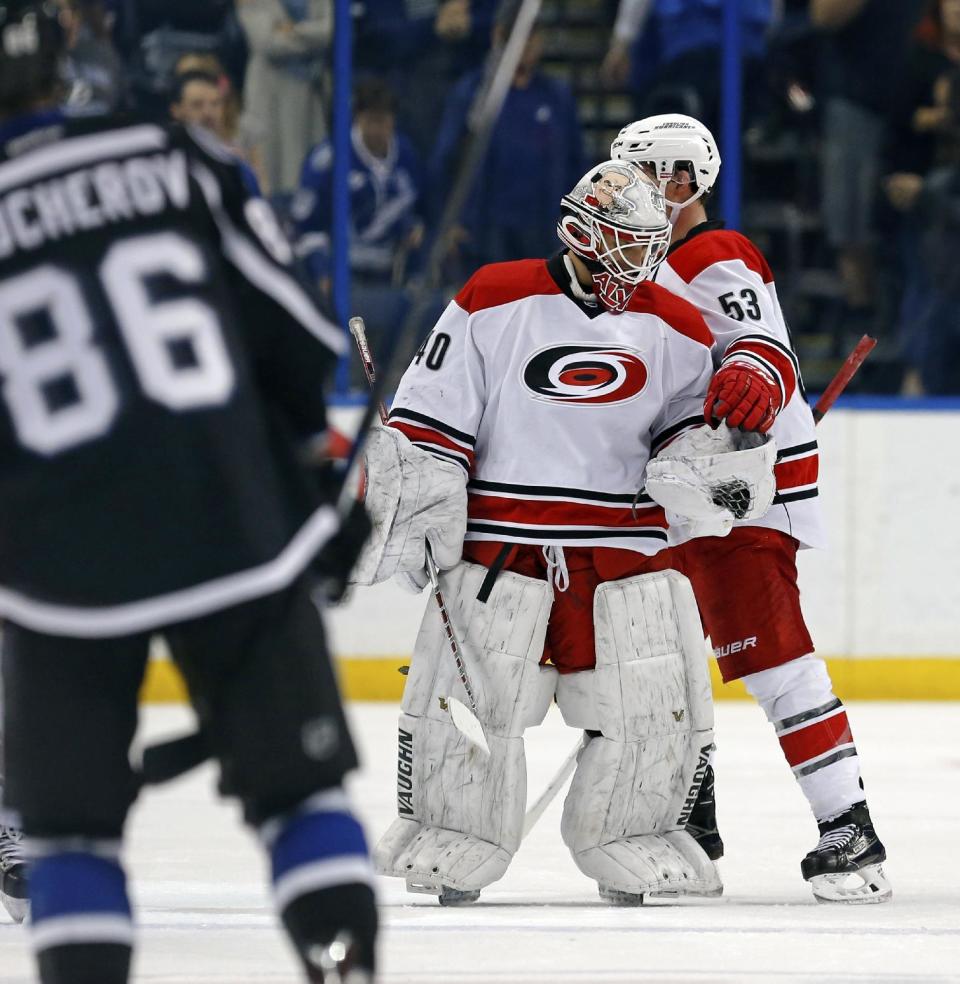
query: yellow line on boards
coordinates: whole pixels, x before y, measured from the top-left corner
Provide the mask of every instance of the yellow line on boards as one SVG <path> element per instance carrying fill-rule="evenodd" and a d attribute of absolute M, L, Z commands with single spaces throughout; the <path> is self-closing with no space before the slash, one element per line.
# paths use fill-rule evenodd
<path fill-rule="evenodd" d="M 960 657 L 849 658 L 825 657 L 838 696 L 846 700 L 960 700 Z M 342 657 L 336 660 L 342 690 L 347 699 L 369 701 L 400 701 L 405 678 L 398 670 L 410 660 L 401 656 L 376 658 Z M 182 702 L 187 698 L 182 679 L 174 666 L 167 660 L 152 660 L 141 695 L 144 701 L 153 703 Z M 722 685 L 715 662 L 710 661 L 715 699 L 742 699 L 748 696 L 741 682 Z"/>

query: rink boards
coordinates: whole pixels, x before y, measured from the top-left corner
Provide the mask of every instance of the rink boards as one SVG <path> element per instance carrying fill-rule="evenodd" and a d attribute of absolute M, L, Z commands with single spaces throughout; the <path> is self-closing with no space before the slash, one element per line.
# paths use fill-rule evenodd
<path fill-rule="evenodd" d="M 820 491 L 831 539 L 829 549 L 801 553 L 800 570 L 803 605 L 818 652 L 828 660 L 838 694 L 847 699 L 960 699 L 960 460 L 955 451 L 960 430 L 960 404 L 956 401 L 860 401 L 833 410 L 818 429 L 821 458 Z M 346 695 L 355 700 L 399 700 L 404 678 L 397 669 L 408 661 L 427 596 L 416 598 L 389 584 L 354 591 L 348 603 L 330 613 L 331 634 Z M 162 659 L 153 662 L 144 697 L 157 701 L 182 699 L 182 687 L 171 666 Z M 347 432 L 356 417 L 356 410 L 337 410 L 335 420 Z M 717 697 L 742 697 L 742 686 L 715 686 Z"/>

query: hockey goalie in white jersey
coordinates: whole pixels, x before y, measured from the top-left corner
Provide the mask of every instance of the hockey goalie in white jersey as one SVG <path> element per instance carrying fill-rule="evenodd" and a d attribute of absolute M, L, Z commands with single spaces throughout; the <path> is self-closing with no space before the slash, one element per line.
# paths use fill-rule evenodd
<path fill-rule="evenodd" d="M 398 818 L 377 846 L 376 863 L 383 873 L 405 878 L 410 889 L 435 892 L 443 902 L 469 901 L 503 875 L 522 837 L 526 792 L 523 730 L 541 722 L 554 697 L 567 723 L 589 733 L 563 810 L 562 835 L 577 864 L 608 901 L 633 904 L 645 894 L 720 893 L 715 866 L 684 827 L 712 745 L 713 715 L 702 634 L 692 591 L 686 578 L 669 569 L 670 511 L 694 520 L 700 533 L 725 534 L 736 516 L 761 515 L 772 501 L 774 445 L 762 438 L 737 451 L 730 431 L 706 428 L 702 408 L 713 367 L 711 334 L 698 310 L 650 281 L 667 250 L 671 231 L 659 189 L 632 164 L 609 161 L 595 167 L 563 201 L 558 233 L 565 249 L 554 258 L 489 265 L 477 272 L 448 307 L 401 380 L 387 427 L 375 432 L 368 452 L 369 506 L 376 532 L 356 577 L 363 584 L 397 575 L 420 587 L 428 540 L 470 675 L 491 754 L 488 759 L 464 741 L 444 709 L 444 695 L 465 698 L 435 605 L 428 604 L 408 675 L 399 727 Z"/>

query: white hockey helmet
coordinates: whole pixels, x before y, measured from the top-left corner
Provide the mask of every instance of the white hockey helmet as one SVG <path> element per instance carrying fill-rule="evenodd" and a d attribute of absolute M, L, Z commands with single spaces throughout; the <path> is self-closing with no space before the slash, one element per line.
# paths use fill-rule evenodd
<path fill-rule="evenodd" d="M 558 224 L 558 235 L 562 242 L 585 261 L 592 274 L 595 293 L 607 310 L 618 314 L 625 309 L 638 284 L 653 277 L 668 251 L 672 230 L 666 214 L 663 196 L 654 183 L 636 166 L 629 162 L 610 160 L 593 167 L 561 201 L 561 214 Z"/>
<path fill-rule="evenodd" d="M 658 182 L 661 191 L 665 196 L 668 183 L 672 180 L 682 183 L 694 182 L 696 186 L 694 194 L 684 203 L 666 202 L 671 223 L 675 223 L 681 210 L 699 199 L 714 187 L 720 169 L 721 159 L 714 137 L 701 122 L 692 117 L 680 114 L 664 114 L 649 117 L 633 122 L 622 129 L 611 145 L 611 158 L 640 164 L 646 173 Z M 680 176 L 683 171 L 690 176 Z"/>

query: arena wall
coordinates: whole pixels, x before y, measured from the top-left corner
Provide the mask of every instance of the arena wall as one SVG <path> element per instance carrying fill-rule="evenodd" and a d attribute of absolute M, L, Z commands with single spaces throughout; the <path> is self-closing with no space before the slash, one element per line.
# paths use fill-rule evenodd
<path fill-rule="evenodd" d="M 800 572 L 803 602 L 818 652 L 828 659 L 838 693 L 846 699 L 960 699 L 960 460 L 955 439 L 960 430 L 960 405 L 917 402 L 912 410 L 890 409 L 881 401 L 857 401 L 831 412 L 819 429 L 821 457 L 820 487 L 831 538 L 829 549 L 801 553 Z M 330 612 L 329 623 L 345 692 L 350 699 L 399 700 L 404 679 L 397 669 L 408 661 L 427 596 L 417 598 L 389 584 L 354 591 L 346 604 Z M 182 700 L 182 685 L 162 655 L 152 665 L 144 696 L 152 700 Z M 336 422 L 348 432 L 358 411 L 346 408 L 335 412 Z M 722 698 L 743 696 L 742 686 L 718 686 L 715 694 Z"/>

